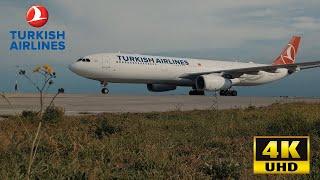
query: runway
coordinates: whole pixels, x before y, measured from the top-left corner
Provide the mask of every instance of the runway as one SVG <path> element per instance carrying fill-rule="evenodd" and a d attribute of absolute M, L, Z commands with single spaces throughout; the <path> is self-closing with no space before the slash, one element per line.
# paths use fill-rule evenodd
<path fill-rule="evenodd" d="M 197 96 L 172 95 L 168 96 L 152 96 L 120 95 L 109 95 L 87 94 L 64 94 L 57 97 L 55 101 L 55 106 L 61 106 L 65 108 L 66 114 L 70 115 L 81 114 L 94 114 L 106 112 L 118 112 L 122 113 L 127 112 L 159 112 L 180 110 L 184 111 L 191 110 L 220 109 L 241 108 L 245 108 L 249 106 L 255 106 L 257 107 L 269 105 L 273 103 L 300 102 L 320 102 L 320 99 L 316 98 L 305 98 L 283 97 L 231 97 Z M 2 97 L 0 100 L 0 115 L 11 115 L 17 113 L 19 113 L 24 110 L 39 110 L 39 98 L 37 94 L 8 94 L 7 96 L 13 106 L 10 106 Z M 45 99 L 45 103 L 48 104 L 52 95 L 48 94 Z"/>

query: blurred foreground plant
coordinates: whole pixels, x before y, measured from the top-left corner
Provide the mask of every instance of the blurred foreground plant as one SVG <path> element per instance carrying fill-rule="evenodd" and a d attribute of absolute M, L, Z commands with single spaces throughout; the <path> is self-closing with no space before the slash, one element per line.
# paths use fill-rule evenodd
<path fill-rule="evenodd" d="M 32 86 L 36 89 L 40 96 L 39 95 L 40 101 L 40 109 L 38 113 L 39 114 L 41 118 L 40 118 L 43 122 L 44 116 L 43 118 L 44 100 L 44 94 L 54 82 L 53 80 L 56 78 L 56 74 L 51 66 L 47 64 L 46 64 L 42 66 L 36 66 L 33 70 L 32 72 L 37 74 L 41 76 L 42 81 L 40 81 L 37 83 L 30 77 L 26 70 L 22 69 L 19 69 L 18 74 L 26 78 Z M 32 167 L 32 165 L 36 157 L 36 155 L 40 140 L 40 132 L 42 124 L 42 122 L 40 121 L 36 132 L 34 137 L 33 137 L 30 154 L 27 172 L 27 179 L 29 179 L 31 175 Z M 52 106 L 55 99 L 59 94 L 64 93 L 64 89 L 63 88 L 59 88 L 57 92 L 52 98 L 49 104 L 46 108 L 45 119 L 52 119 L 57 120 L 57 118 L 61 118 L 62 117 L 61 113 L 65 113 L 64 112 L 57 111 L 59 113 L 55 113 L 56 111 L 52 111 L 52 109 L 54 110 L 56 109 Z M 28 116 L 26 117 L 32 116 L 32 113 L 25 113 L 24 116 Z"/>
<path fill-rule="evenodd" d="M 42 81 L 41 81 L 37 83 L 30 77 L 26 70 L 20 68 L 18 74 L 26 78 L 29 82 L 38 92 L 40 96 L 40 107 L 39 114 L 42 116 L 43 111 L 44 107 L 44 94 L 54 82 L 53 80 L 56 78 L 56 74 L 51 66 L 47 64 L 44 65 L 35 67 L 32 72 L 35 73 L 36 73 L 42 77 Z M 51 101 L 48 107 L 52 105 L 55 99 L 59 94 L 64 93 L 64 89 L 63 88 L 59 88 L 56 94 L 53 96 Z"/>
<path fill-rule="evenodd" d="M 32 164 L 34 160 L 36 155 L 36 151 L 37 151 L 40 140 L 39 134 L 41 127 L 41 121 L 40 121 L 38 126 L 37 131 L 34 137 L 31 136 L 27 128 L 25 126 L 21 118 L 21 116 L 17 115 L 16 116 L 17 118 L 21 123 L 24 128 L 24 129 L 28 136 L 32 141 L 32 143 L 30 153 L 30 157 L 28 165 L 27 175 L 26 178 L 29 179 L 30 179 L 31 171 Z M 13 105 L 9 99 L 5 94 L 6 93 L 0 93 L 0 97 L 2 97 L 12 109 L 15 109 Z M 28 115 L 24 114 L 24 116 L 30 116 L 30 112 Z"/>

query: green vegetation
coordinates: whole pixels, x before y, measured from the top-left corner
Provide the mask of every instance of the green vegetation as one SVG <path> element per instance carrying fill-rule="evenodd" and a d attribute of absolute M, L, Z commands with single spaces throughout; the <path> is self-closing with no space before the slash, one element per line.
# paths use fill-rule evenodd
<path fill-rule="evenodd" d="M 42 120 L 46 122 L 53 123 L 55 123 L 61 120 L 63 120 L 63 118 L 65 111 L 64 113 L 64 108 L 55 106 L 48 106 L 45 110 L 45 111 L 42 116 Z"/>
<path fill-rule="evenodd" d="M 119 114 L 109 113 L 97 115 L 65 116 L 61 115 L 61 110 L 55 109 L 47 109 L 44 114 L 42 126 L 38 137 L 39 143 L 35 150 L 36 154 L 30 172 L 30 178 L 47 179 L 48 176 L 54 179 L 83 179 L 90 178 L 103 179 L 110 178 L 126 179 L 130 178 L 143 179 L 155 178 L 166 179 L 170 178 L 177 179 L 189 179 L 193 178 L 202 179 L 219 179 L 286 178 L 320 179 L 320 104 L 293 103 L 295 104 L 275 104 L 270 107 L 227 110 L 190 111 L 186 112 L 179 111 L 160 113 L 127 113 Z M 312 173 L 308 175 L 284 176 L 253 176 L 252 171 L 252 153 L 253 139 L 254 135 L 310 135 L 311 139 L 312 159 Z M 32 117 L 37 117 L 33 112 L 25 112 L 21 117 L 9 116 L 0 123 L 0 179 L 19 179 L 27 177 L 30 155 L 30 150 L 33 139 L 31 135 L 36 133 L 39 120 L 31 121 Z"/>

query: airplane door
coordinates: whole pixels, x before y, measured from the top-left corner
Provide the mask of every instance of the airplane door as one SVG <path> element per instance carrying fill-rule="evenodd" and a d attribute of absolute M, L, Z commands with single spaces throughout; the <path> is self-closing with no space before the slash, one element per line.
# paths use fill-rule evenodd
<path fill-rule="evenodd" d="M 111 68 L 110 63 L 110 61 L 108 57 L 104 57 L 102 61 L 102 68 L 105 70 L 107 70 Z"/>
<path fill-rule="evenodd" d="M 112 64 L 112 58 L 108 56 L 104 57 L 104 58 L 102 62 L 103 63 L 102 66 L 103 70 L 108 71 L 116 71 L 116 69 L 115 64 Z"/>

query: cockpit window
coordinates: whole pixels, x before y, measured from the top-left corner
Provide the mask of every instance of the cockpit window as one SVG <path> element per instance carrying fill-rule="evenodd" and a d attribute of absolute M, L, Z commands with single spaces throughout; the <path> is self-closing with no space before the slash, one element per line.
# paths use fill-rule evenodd
<path fill-rule="evenodd" d="M 91 60 L 87 58 L 81 58 L 76 61 L 79 62 L 81 61 L 84 62 L 91 62 Z"/>

